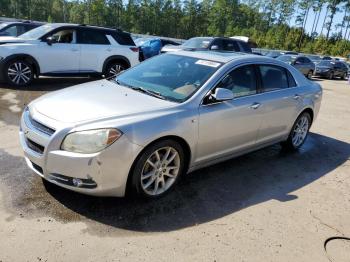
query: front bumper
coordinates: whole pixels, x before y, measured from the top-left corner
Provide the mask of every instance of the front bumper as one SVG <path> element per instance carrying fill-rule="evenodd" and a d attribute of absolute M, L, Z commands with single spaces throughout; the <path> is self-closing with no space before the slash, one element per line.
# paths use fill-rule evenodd
<path fill-rule="evenodd" d="M 125 135 L 103 151 L 92 154 L 83 154 L 64 151 L 59 149 L 63 138 L 67 134 L 67 130 L 56 130 L 54 134 L 50 136 L 41 132 L 25 120 L 24 114 L 21 120 L 21 129 L 19 133 L 20 140 L 24 153 L 27 164 L 34 172 L 46 180 L 59 186 L 81 193 L 98 196 L 116 196 L 120 197 L 125 195 L 127 181 L 130 169 L 135 158 L 142 149 L 142 147 L 132 143 L 128 139 Z M 41 147 L 33 147 L 33 144 Z M 83 183 L 75 183 L 79 181 Z"/>
<path fill-rule="evenodd" d="M 324 77 L 328 77 L 330 72 L 331 71 L 317 71 L 316 69 L 316 73 L 315 71 L 314 76 Z"/>

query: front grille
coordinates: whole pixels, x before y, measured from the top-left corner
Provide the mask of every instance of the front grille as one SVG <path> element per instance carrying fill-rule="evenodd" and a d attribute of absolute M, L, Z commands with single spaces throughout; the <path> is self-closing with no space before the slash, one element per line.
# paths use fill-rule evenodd
<path fill-rule="evenodd" d="M 34 151 L 40 154 L 43 154 L 45 147 L 40 145 L 33 141 L 27 138 L 26 139 L 26 143 L 29 148 Z"/>
<path fill-rule="evenodd" d="M 32 118 L 28 109 L 26 109 L 24 113 L 24 119 L 27 126 L 39 131 L 49 136 L 53 135 L 55 131 L 55 130 L 49 127 L 42 124 L 36 120 Z"/>

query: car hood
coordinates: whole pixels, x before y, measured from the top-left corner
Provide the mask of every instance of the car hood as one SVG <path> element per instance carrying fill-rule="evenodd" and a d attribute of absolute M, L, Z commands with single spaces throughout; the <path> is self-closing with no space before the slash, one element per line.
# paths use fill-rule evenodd
<path fill-rule="evenodd" d="M 160 99 L 116 84 L 116 83 L 106 80 L 100 80 L 75 86 L 47 94 L 33 101 L 30 106 L 30 110 L 34 110 L 39 113 L 57 121 L 65 123 L 76 123 L 87 122 L 95 120 L 104 119 L 111 117 L 126 117 L 141 113 L 143 114 L 161 109 L 168 108 L 178 104 Z"/>

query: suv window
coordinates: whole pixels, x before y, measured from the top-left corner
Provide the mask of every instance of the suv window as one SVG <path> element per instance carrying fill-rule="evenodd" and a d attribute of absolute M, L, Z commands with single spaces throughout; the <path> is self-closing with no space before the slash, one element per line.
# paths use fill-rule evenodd
<path fill-rule="evenodd" d="M 254 66 L 250 65 L 246 65 L 235 69 L 225 76 L 223 80 L 219 83 L 217 87 L 219 88 L 223 88 L 228 89 L 232 91 L 234 95 L 234 97 L 240 97 L 255 94 L 257 93 L 256 77 L 255 70 Z"/>
<path fill-rule="evenodd" d="M 58 43 L 73 43 L 74 37 L 74 30 L 72 29 L 67 29 L 65 30 L 61 30 L 51 35 L 52 38 Z"/>
<path fill-rule="evenodd" d="M 287 74 L 286 73 L 286 69 L 283 68 L 278 66 L 270 65 L 260 65 L 259 68 L 261 76 L 262 84 L 263 91 L 266 92 L 287 88 L 289 87 L 288 82 Z"/>
<path fill-rule="evenodd" d="M 78 43 L 83 44 L 103 45 L 109 45 L 110 43 L 107 38 L 104 32 L 99 31 L 95 30 L 78 30 L 77 41 Z"/>
<path fill-rule="evenodd" d="M 16 24 L 18 25 L 13 25 L 8 27 L 8 28 L 3 31 L 9 34 L 8 35 L 12 36 L 16 36 L 15 37 L 20 35 L 26 32 L 26 30 L 24 26 L 25 25 L 20 25 Z"/>
<path fill-rule="evenodd" d="M 223 40 L 222 43 L 222 50 L 229 51 L 240 51 L 240 49 L 236 41 L 230 40 Z"/>
<path fill-rule="evenodd" d="M 135 44 L 130 34 L 125 32 L 113 32 L 115 33 L 111 33 L 111 34 L 115 41 L 121 45 L 124 45 L 135 46 Z"/>

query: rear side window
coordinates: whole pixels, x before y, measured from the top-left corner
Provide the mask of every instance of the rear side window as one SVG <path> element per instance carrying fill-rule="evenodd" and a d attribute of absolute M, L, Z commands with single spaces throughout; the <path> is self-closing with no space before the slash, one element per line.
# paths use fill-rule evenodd
<path fill-rule="evenodd" d="M 249 43 L 241 42 L 242 41 L 238 42 L 238 43 L 243 51 L 249 53 L 253 52 L 252 51 L 249 45 L 247 44 Z"/>
<path fill-rule="evenodd" d="M 104 45 L 108 45 L 110 44 L 104 32 L 102 32 L 95 30 L 78 30 L 78 43 L 83 44 L 87 44 Z"/>
<path fill-rule="evenodd" d="M 287 74 L 285 69 L 281 67 L 277 66 L 267 65 L 260 65 L 259 68 L 261 76 L 262 86 L 263 92 L 267 92 L 272 91 L 288 88 L 289 87 Z"/>
<path fill-rule="evenodd" d="M 135 44 L 130 34 L 129 33 L 121 32 L 116 32 L 112 34 L 112 36 L 116 42 L 120 44 L 121 45 L 135 46 Z"/>
<path fill-rule="evenodd" d="M 289 87 L 296 87 L 297 85 L 294 78 L 291 73 L 287 70 L 286 69 L 287 73 Z"/>
<path fill-rule="evenodd" d="M 305 64 L 306 63 L 312 63 L 310 59 L 306 57 L 304 57 Z"/>
<path fill-rule="evenodd" d="M 247 66 L 243 66 L 236 69 L 235 69 L 225 76 L 223 80 L 219 83 L 218 88 L 224 88 L 232 91 L 234 95 L 235 99 L 237 97 L 241 97 L 255 94 L 257 93 L 256 76 L 254 66 L 248 65 Z"/>
<path fill-rule="evenodd" d="M 222 50 L 227 51 L 240 51 L 240 49 L 236 41 L 228 40 L 223 40 L 222 43 Z"/>

